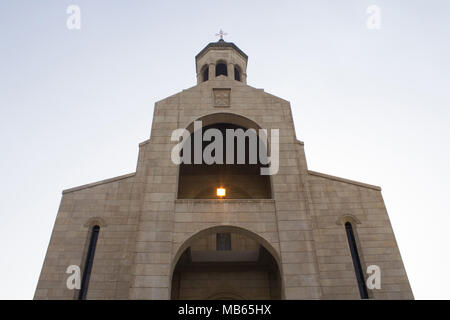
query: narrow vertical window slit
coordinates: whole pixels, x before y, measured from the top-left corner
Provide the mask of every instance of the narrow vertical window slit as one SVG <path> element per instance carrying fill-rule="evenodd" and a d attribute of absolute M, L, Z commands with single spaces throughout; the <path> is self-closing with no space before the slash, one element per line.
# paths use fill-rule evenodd
<path fill-rule="evenodd" d="M 86 300 L 89 282 L 93 264 L 96 247 L 97 242 L 99 234 L 100 228 L 97 224 L 92 229 L 90 241 L 88 250 L 85 263 L 84 271 L 83 273 L 81 286 L 79 294 L 79 300 Z"/>
<path fill-rule="evenodd" d="M 362 268 L 361 262 L 360 260 L 356 243 L 352 226 L 350 222 L 346 222 L 345 225 L 346 232 L 351 254 L 357 280 L 359 290 L 361 299 L 368 299 L 368 293 Z"/>

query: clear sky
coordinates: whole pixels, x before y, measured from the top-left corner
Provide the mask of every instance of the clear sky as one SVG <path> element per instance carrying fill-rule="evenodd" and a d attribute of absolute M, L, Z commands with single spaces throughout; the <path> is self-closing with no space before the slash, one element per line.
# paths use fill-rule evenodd
<path fill-rule="evenodd" d="M 449 179 L 450 91 L 450 1 L 432 0 L 252 1 L 95 1 L 82 0 L 12 1 L 0 0 L 0 164 L 2 180 L 0 187 L 0 299 L 32 299 L 61 198 L 61 190 L 136 171 L 138 144 L 149 138 L 154 102 L 195 85 L 196 81 L 194 57 L 208 42 L 217 41 L 214 35 L 221 27 L 229 34 L 225 40 L 235 42 L 249 57 L 248 84 L 291 101 L 298 140 L 304 140 L 309 169 L 381 186 L 388 211 L 415 297 L 419 299 L 449 299 L 450 241 Z M 72 3 L 81 8 L 81 30 L 68 30 L 66 9 Z M 381 30 L 369 30 L 366 25 L 368 5 L 377 5 L 381 10 Z"/>

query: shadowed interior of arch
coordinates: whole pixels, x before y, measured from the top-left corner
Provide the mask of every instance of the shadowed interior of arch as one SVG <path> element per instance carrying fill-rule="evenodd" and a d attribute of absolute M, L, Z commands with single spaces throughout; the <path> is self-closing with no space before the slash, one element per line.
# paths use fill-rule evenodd
<path fill-rule="evenodd" d="M 241 73 L 239 68 L 238 67 L 234 67 L 234 72 L 235 80 L 237 81 L 241 81 Z"/>
<path fill-rule="evenodd" d="M 267 175 L 261 175 L 261 168 L 268 166 L 263 164 L 258 160 L 256 164 L 250 164 L 249 149 L 250 138 L 246 138 L 245 143 L 245 164 L 238 164 L 238 157 L 237 138 L 234 142 L 234 157 L 233 164 L 226 164 L 227 155 L 226 144 L 233 142 L 227 141 L 226 134 L 226 130 L 231 129 L 235 130 L 240 129 L 244 131 L 248 129 L 234 124 L 221 122 L 208 125 L 202 128 L 202 133 L 211 128 L 218 129 L 222 133 L 223 141 L 223 164 L 207 164 L 202 160 L 202 164 L 194 164 L 194 139 L 191 137 L 191 164 L 187 164 L 183 163 L 180 165 L 178 185 L 178 199 L 212 199 L 217 198 L 216 192 L 216 188 L 222 187 L 226 189 L 226 194 L 225 199 L 271 199 L 271 188 L 270 177 Z M 202 152 L 213 141 L 202 142 Z M 258 144 L 257 153 L 262 144 Z M 211 154 L 215 157 L 215 151 Z"/>
<path fill-rule="evenodd" d="M 221 75 L 228 76 L 227 66 L 224 62 L 220 62 L 216 64 L 216 77 L 217 77 Z"/>
<path fill-rule="evenodd" d="M 239 297 L 251 300 L 260 299 L 281 299 L 281 283 L 278 265 L 274 258 L 259 242 L 238 230 L 233 230 L 232 232 L 214 231 L 195 239 L 183 252 L 177 262 L 173 272 L 172 281 L 171 299 L 235 299 Z M 231 242 L 224 246 L 223 240 Z"/>
<path fill-rule="evenodd" d="M 208 81 L 209 79 L 209 66 L 204 66 L 202 70 L 202 75 L 203 81 Z"/>

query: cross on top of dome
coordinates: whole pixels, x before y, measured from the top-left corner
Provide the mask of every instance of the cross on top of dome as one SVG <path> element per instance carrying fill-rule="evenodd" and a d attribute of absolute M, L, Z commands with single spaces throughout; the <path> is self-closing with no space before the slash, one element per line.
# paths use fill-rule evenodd
<path fill-rule="evenodd" d="M 219 31 L 219 33 L 215 34 L 216 36 L 220 37 L 219 41 L 224 41 L 223 36 L 227 35 L 229 34 L 225 33 L 221 28 Z"/>

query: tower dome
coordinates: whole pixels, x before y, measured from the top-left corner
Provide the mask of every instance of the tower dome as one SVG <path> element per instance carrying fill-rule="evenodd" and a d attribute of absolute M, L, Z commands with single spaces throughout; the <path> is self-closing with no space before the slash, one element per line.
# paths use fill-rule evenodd
<path fill-rule="evenodd" d="M 248 56 L 232 42 L 227 42 L 221 38 L 219 41 L 210 43 L 194 57 L 196 61 L 197 84 L 213 79 L 232 79 L 246 83 L 247 76 L 246 71 L 248 59 Z"/>

